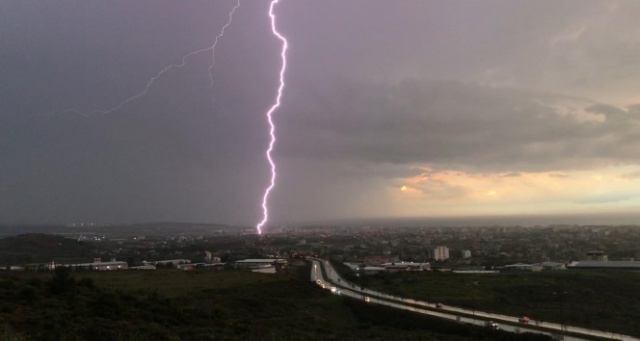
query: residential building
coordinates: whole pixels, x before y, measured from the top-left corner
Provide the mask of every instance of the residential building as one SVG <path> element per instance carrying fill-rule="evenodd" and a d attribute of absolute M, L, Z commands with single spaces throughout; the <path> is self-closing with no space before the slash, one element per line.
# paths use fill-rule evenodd
<path fill-rule="evenodd" d="M 429 258 L 438 261 L 446 260 L 449 259 L 449 248 L 445 246 L 438 246 L 429 250 Z"/>

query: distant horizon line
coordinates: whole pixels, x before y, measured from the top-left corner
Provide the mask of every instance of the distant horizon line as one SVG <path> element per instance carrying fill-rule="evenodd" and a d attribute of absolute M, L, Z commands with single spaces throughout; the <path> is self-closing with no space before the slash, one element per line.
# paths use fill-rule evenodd
<path fill-rule="evenodd" d="M 317 225 L 336 226 L 369 225 L 397 225 L 394 227 L 405 227 L 423 226 L 427 227 L 480 226 L 515 226 L 566 225 L 640 225 L 640 212 L 607 212 L 593 213 L 577 214 L 573 213 L 561 214 L 530 214 L 508 215 L 446 216 L 398 217 L 348 218 L 294 220 L 275 222 L 269 225 L 272 228 L 284 226 L 302 226 Z M 252 224 L 175 221 L 116 222 L 90 222 L 79 221 L 70 223 L 50 222 L 0 222 L 0 227 L 21 226 L 42 226 L 91 227 L 173 224 L 184 225 L 209 225 L 244 228 L 253 228 Z"/>

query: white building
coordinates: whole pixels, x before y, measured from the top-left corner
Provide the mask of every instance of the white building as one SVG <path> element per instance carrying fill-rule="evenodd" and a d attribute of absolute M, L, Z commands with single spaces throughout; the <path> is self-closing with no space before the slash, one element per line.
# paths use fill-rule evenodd
<path fill-rule="evenodd" d="M 372 266 L 367 266 L 361 269 L 361 270 L 364 275 L 372 275 L 385 272 L 388 270 L 384 267 Z"/>
<path fill-rule="evenodd" d="M 288 260 L 284 259 L 247 259 L 241 260 L 235 262 L 235 268 L 249 269 L 266 268 L 274 266 L 277 267 L 281 267 L 286 266 Z"/>
<path fill-rule="evenodd" d="M 151 264 L 144 264 L 146 265 L 139 266 L 135 266 L 128 268 L 131 270 L 156 270 L 156 266 Z"/>
<path fill-rule="evenodd" d="M 390 272 L 405 271 L 426 271 L 431 270 L 430 263 L 421 263 L 407 262 L 402 261 L 398 262 L 387 262 L 380 265 Z"/>
<path fill-rule="evenodd" d="M 506 265 L 501 268 L 501 272 L 508 272 L 523 271 L 527 271 L 538 272 L 543 270 L 543 266 L 540 264 L 531 264 L 518 263 L 514 264 Z"/>
<path fill-rule="evenodd" d="M 343 264 L 351 269 L 352 271 L 357 272 L 360 268 L 360 264 L 358 263 L 344 262 Z"/>
<path fill-rule="evenodd" d="M 438 246 L 429 250 L 429 257 L 437 261 L 445 260 L 449 259 L 449 248 L 445 246 Z"/>
<path fill-rule="evenodd" d="M 163 260 L 155 261 L 151 262 L 143 261 L 143 265 L 147 265 L 151 264 L 155 266 L 170 266 L 179 267 L 186 264 L 190 264 L 192 262 L 188 259 L 172 259 L 170 260 Z"/>
<path fill-rule="evenodd" d="M 564 263 L 554 262 L 543 262 L 539 264 L 541 264 L 544 270 L 566 270 L 566 267 Z"/>
<path fill-rule="evenodd" d="M 580 261 L 578 262 L 574 261 L 567 265 L 567 269 L 580 269 L 603 270 L 627 270 L 636 271 L 640 270 L 640 261 L 609 261 L 605 262 L 601 261 Z"/>
<path fill-rule="evenodd" d="M 118 270 L 124 270 L 128 269 L 128 263 L 123 261 L 117 261 L 113 260 L 109 262 L 103 262 L 99 261 L 90 263 L 68 264 L 57 264 L 53 267 L 58 267 L 62 266 L 64 267 L 68 267 L 75 270 L 97 270 L 101 271 Z"/>

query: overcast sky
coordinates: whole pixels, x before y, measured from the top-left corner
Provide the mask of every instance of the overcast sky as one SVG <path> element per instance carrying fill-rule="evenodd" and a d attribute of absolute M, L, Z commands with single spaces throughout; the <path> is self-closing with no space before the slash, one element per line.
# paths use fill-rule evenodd
<path fill-rule="evenodd" d="M 278 138 L 273 155 L 278 167 L 277 185 L 269 200 L 274 223 L 350 218 L 609 213 L 638 211 L 640 204 L 640 1 L 547 0 L 525 1 L 497 0 L 452 1 L 444 0 L 282 0 L 276 7 L 278 29 L 289 39 L 288 66 L 282 106 L 273 114 Z M 184 67 L 170 69 L 155 80 L 144 95 L 108 113 L 101 113 L 140 93 L 165 66 L 180 64 L 184 55 L 212 46 L 237 0 L 171 1 L 0 0 L 0 223 L 34 223 L 183 221 L 253 225 L 261 219 L 260 199 L 271 175 L 264 154 L 269 138 L 265 112 L 274 101 L 280 67 L 280 41 L 271 34 L 267 1 L 244 0 L 216 46 L 212 88 L 208 72 L 212 57 L 210 50 L 187 57 Z"/>

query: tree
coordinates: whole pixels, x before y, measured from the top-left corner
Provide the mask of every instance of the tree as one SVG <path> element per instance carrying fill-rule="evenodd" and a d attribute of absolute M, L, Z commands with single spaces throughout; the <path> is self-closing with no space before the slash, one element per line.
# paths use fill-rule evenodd
<path fill-rule="evenodd" d="M 53 294 L 58 294 L 72 291 L 75 287 L 76 281 L 71 275 L 71 271 L 69 267 L 59 266 L 55 268 L 52 278 L 50 282 L 50 289 Z"/>

